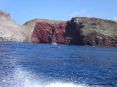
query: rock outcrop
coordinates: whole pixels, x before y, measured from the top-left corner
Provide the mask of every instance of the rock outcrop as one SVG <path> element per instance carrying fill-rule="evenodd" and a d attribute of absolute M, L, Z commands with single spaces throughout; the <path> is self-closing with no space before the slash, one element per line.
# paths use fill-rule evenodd
<path fill-rule="evenodd" d="M 5 12 L 1 11 L 0 12 L 0 41 L 18 41 L 23 42 L 24 41 L 28 41 L 28 37 L 26 33 L 27 33 L 27 30 L 22 26 L 18 24 L 16 24 L 14 20 L 12 20 L 9 14 Z"/>
<path fill-rule="evenodd" d="M 54 37 L 57 43 L 62 44 L 67 44 L 84 45 L 93 45 L 110 46 L 117 46 L 117 23 L 113 21 L 107 20 L 98 19 L 94 18 L 78 17 L 74 17 L 76 18 L 72 18 L 70 21 L 55 23 L 56 22 L 51 23 L 47 22 L 37 22 L 31 38 L 32 42 L 41 43 L 50 43 L 52 42 L 53 34 L 53 29 L 55 34 Z"/>
<path fill-rule="evenodd" d="M 55 23 L 55 24 L 44 22 L 37 22 L 35 28 L 35 30 L 33 32 L 31 40 L 32 38 L 32 42 L 41 43 L 51 43 L 54 38 L 55 38 L 55 42 L 62 44 L 66 43 L 65 42 L 65 33 L 64 35 L 65 32 L 66 22 L 60 23 Z"/>
<path fill-rule="evenodd" d="M 65 21 L 58 21 L 54 20 L 42 19 L 34 19 L 32 20 L 28 21 L 22 25 L 27 28 L 29 37 L 29 41 L 31 42 L 31 38 L 34 30 L 35 28 L 36 23 L 38 22 L 52 24 L 59 23 L 63 23 Z"/>
<path fill-rule="evenodd" d="M 83 28 L 80 29 L 82 40 L 81 40 L 83 44 L 89 45 L 93 45 L 108 46 L 117 46 L 117 23 L 113 21 L 109 20 L 105 20 L 94 18 L 88 18 L 82 17 L 84 18 L 80 18 L 76 17 L 78 18 L 73 18 L 73 20 L 75 20 L 79 19 L 79 23 L 82 23 L 83 27 Z"/>

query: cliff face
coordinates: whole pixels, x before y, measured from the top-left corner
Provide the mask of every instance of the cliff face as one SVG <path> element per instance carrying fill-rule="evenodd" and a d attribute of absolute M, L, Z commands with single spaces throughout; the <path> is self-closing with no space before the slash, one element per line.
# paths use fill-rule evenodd
<path fill-rule="evenodd" d="M 28 36 L 27 38 L 26 33 L 26 29 L 24 29 L 24 27 L 20 25 L 16 24 L 14 20 L 12 20 L 9 14 L 2 11 L 0 11 L 0 41 L 21 41 L 19 42 L 27 41 Z"/>
<path fill-rule="evenodd" d="M 59 21 L 43 19 L 35 19 L 27 22 L 23 25 L 20 25 L 14 22 L 16 21 L 12 20 L 9 14 L 2 11 L 0 11 L 0 41 L 18 41 L 22 42 L 26 41 L 31 42 L 31 41 L 35 43 L 49 43 L 56 42 L 60 44 L 67 44 L 84 45 L 92 45 L 109 46 L 117 46 L 117 22 L 112 21 L 108 20 L 104 20 L 96 18 L 78 17 L 73 18 L 69 21 Z"/>
<path fill-rule="evenodd" d="M 29 39 L 30 43 L 31 42 L 31 38 L 34 30 L 35 28 L 36 23 L 39 22 L 42 24 L 45 24 L 45 25 L 43 26 L 48 27 L 48 25 L 46 25 L 48 23 L 49 24 L 62 23 L 65 21 L 58 21 L 45 19 L 34 19 L 29 21 L 26 22 L 26 24 L 25 22 L 23 26 L 26 27 L 27 31 L 28 29 L 28 33 L 29 37 L 28 35 Z"/>
<path fill-rule="evenodd" d="M 84 18 L 75 17 L 77 18 L 73 18 L 69 21 L 56 23 L 42 22 L 37 22 L 35 26 L 34 30 L 32 34 L 32 39 L 31 37 L 32 42 L 41 43 L 51 43 L 54 37 L 55 41 L 56 42 L 62 44 L 68 44 L 85 45 L 96 45 L 113 46 L 117 46 L 117 23 L 113 21 L 99 19 L 93 18 L 88 18 L 82 17 Z"/>
<path fill-rule="evenodd" d="M 41 43 L 51 43 L 54 38 L 55 40 L 55 42 L 60 43 L 65 43 L 65 31 L 66 23 L 65 22 L 61 23 L 53 24 L 45 22 L 37 22 L 35 28 L 35 30 L 33 32 L 31 40 L 32 38 L 32 42 Z"/>
<path fill-rule="evenodd" d="M 80 29 L 82 38 L 83 36 L 82 40 L 82 43 L 85 44 L 90 45 L 94 45 L 109 46 L 117 46 L 117 23 L 113 21 L 107 20 L 98 19 L 94 18 L 74 18 L 73 20 L 79 19 L 79 22 L 83 23 L 82 26 L 83 24 L 83 28 Z"/>

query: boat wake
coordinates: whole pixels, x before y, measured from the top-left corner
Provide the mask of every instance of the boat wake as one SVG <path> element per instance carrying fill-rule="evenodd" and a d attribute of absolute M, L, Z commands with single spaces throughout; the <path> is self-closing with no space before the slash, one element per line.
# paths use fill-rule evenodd
<path fill-rule="evenodd" d="M 67 83 L 58 81 L 52 82 L 46 82 L 42 81 L 42 78 L 38 79 L 40 78 L 37 78 L 37 76 L 33 75 L 33 73 L 25 71 L 20 68 L 16 68 L 12 74 L 10 74 L 7 76 L 1 81 L 0 82 L 0 87 L 88 87 L 82 84 L 75 84 L 71 82 L 65 82 Z"/>

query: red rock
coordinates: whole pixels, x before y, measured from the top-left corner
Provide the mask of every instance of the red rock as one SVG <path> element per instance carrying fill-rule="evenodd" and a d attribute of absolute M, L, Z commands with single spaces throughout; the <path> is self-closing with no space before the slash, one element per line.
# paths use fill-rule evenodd
<path fill-rule="evenodd" d="M 64 34 L 65 32 L 66 23 L 55 24 L 51 24 L 43 22 L 37 22 L 35 26 L 35 30 L 33 31 L 32 38 L 32 42 L 39 43 L 51 43 L 52 42 L 53 34 L 53 29 L 55 34 L 55 39 L 57 43 L 61 43 L 60 44 L 65 42 Z"/>
<path fill-rule="evenodd" d="M 77 20 L 77 18 L 73 18 L 71 21 L 58 23 L 54 23 L 54 24 L 46 22 L 37 22 L 35 26 L 35 28 L 32 35 L 32 42 L 41 43 L 51 43 L 53 38 L 56 40 L 54 41 L 60 44 L 68 44 L 85 45 L 92 45 L 109 46 L 117 46 L 117 38 L 115 37 L 104 35 L 103 33 L 96 30 L 97 29 L 97 25 L 103 28 L 102 23 L 106 23 L 104 25 L 108 26 L 109 22 L 112 26 L 113 23 L 109 21 L 104 22 L 100 22 L 98 23 L 99 20 L 98 20 L 94 18 L 90 19 L 91 18 L 80 18 L 80 20 Z M 90 28 L 92 29 L 89 29 Z"/>

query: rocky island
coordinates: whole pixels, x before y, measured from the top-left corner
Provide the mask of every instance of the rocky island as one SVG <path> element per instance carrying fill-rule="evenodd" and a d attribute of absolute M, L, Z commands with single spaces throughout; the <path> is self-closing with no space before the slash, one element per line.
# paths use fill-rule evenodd
<path fill-rule="evenodd" d="M 42 19 L 34 19 L 26 22 L 25 24 L 21 25 L 17 24 L 10 16 L 9 14 L 2 11 L 0 11 L 0 41 L 14 41 L 25 42 L 42 43 L 52 43 L 53 39 L 56 43 L 60 44 L 64 44 L 81 45 L 91 45 L 108 46 L 117 46 L 117 22 L 110 20 L 106 20 L 98 18 L 79 17 L 75 17 L 70 20 L 66 21 L 61 21 Z"/>

